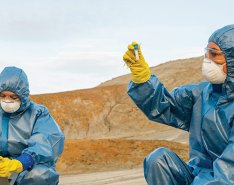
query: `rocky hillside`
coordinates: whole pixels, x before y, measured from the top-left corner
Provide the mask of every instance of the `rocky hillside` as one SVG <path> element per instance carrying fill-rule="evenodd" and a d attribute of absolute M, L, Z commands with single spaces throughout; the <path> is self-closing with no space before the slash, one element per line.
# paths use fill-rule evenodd
<path fill-rule="evenodd" d="M 151 67 L 151 73 L 158 76 L 158 77 L 168 89 L 168 90 L 172 90 L 175 87 L 190 83 L 199 82 L 202 80 L 201 69 L 202 65 L 203 57 L 195 57 L 193 58 L 176 60 L 167 62 L 159 65 L 155 67 Z M 130 80 L 131 79 L 129 74 L 127 75 L 122 76 L 115 78 L 114 78 L 99 85 L 102 87 L 104 86 L 115 85 L 121 85 L 125 84 L 127 85 Z"/>
<path fill-rule="evenodd" d="M 91 89 L 86 89 L 59 93 L 36 95 L 31 97 L 33 101 L 47 106 L 55 119 L 57 121 L 64 132 L 67 140 L 68 139 L 120 138 L 139 139 L 161 139 L 172 140 L 182 142 L 186 142 L 187 134 L 182 131 L 166 126 L 160 124 L 156 124 L 148 120 L 140 110 L 134 104 L 126 93 L 128 83 L 130 79 L 130 75 L 125 75 L 103 83 L 99 86 Z M 151 72 L 159 77 L 159 78 L 169 90 L 176 86 L 184 85 L 189 83 L 201 81 L 201 68 L 202 56 L 194 58 L 172 61 L 151 68 Z"/>
<path fill-rule="evenodd" d="M 127 85 L 130 79 L 130 75 L 125 75 L 106 82 L 95 88 L 50 94 L 36 95 L 31 97 L 33 101 L 47 106 L 65 134 L 66 140 L 64 151 L 57 164 L 57 170 L 62 174 L 73 174 L 134 168 L 141 166 L 145 156 L 158 147 L 167 147 L 175 152 L 186 161 L 188 160 L 188 134 L 181 130 L 149 121 L 140 110 L 139 110 L 126 93 L 127 89 Z M 152 74 L 156 74 L 159 78 L 169 90 L 176 86 L 201 81 L 201 67 L 202 57 L 172 61 L 162 64 L 151 69 Z"/>

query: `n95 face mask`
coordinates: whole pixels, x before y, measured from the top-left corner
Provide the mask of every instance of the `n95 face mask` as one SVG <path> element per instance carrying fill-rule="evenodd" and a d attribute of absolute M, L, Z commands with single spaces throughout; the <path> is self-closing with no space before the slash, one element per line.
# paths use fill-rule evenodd
<path fill-rule="evenodd" d="M 226 79 L 226 75 L 223 70 L 223 65 L 216 64 L 215 62 L 207 58 L 204 58 L 202 68 L 202 72 L 203 78 L 213 84 L 220 84 L 224 83 L 225 79 Z"/>
<path fill-rule="evenodd" d="M 1 103 L 1 106 L 4 111 L 8 113 L 13 113 L 17 111 L 20 107 L 21 103 L 20 101 L 10 100 L 6 100 L 2 99 L 0 103 Z"/>

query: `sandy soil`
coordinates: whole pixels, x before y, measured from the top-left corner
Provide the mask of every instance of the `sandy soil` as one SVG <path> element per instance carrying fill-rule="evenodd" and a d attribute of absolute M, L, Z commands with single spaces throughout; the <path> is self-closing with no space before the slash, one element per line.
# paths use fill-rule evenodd
<path fill-rule="evenodd" d="M 137 140 L 115 139 L 99 139 L 97 140 L 67 140 L 65 144 L 65 148 L 63 153 L 57 164 L 57 169 L 60 173 L 64 175 L 79 174 L 97 172 L 119 170 L 131 169 L 136 168 L 142 166 L 143 161 L 145 157 L 152 151 L 159 147 L 165 147 L 177 153 L 183 160 L 188 161 L 188 145 L 170 141 L 158 140 Z"/>
<path fill-rule="evenodd" d="M 101 172 L 85 174 L 75 175 L 71 175 L 61 176 L 59 185 L 145 185 L 147 184 L 143 176 L 143 168 L 136 168 L 138 169 L 125 170 L 106 172 Z"/>

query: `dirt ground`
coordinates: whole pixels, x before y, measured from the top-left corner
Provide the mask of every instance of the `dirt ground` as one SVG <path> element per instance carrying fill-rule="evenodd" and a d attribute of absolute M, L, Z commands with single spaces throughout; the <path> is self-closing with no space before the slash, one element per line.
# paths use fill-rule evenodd
<path fill-rule="evenodd" d="M 67 140 L 65 143 L 65 148 L 63 153 L 57 164 L 57 169 L 62 175 L 75 174 L 79 174 L 97 172 L 107 171 L 120 170 L 132 169 L 141 167 L 145 156 L 155 149 L 159 147 L 166 147 L 177 153 L 183 160 L 188 161 L 188 145 L 183 144 L 170 141 L 158 140 L 137 140 L 115 139 L 100 139 L 98 140 Z"/>
<path fill-rule="evenodd" d="M 100 172 L 90 173 L 75 175 L 65 175 L 60 177 L 60 180 L 59 185 L 145 185 L 147 184 L 144 178 L 143 173 L 143 168 L 136 168 L 138 169 L 124 170 L 112 171 L 104 172 Z"/>

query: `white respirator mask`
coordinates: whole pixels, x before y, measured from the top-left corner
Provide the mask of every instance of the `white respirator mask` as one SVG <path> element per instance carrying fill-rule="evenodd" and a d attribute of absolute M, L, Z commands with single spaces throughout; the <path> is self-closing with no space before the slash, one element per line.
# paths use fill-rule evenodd
<path fill-rule="evenodd" d="M 13 113 L 17 111 L 20 107 L 21 103 L 20 101 L 10 100 L 6 100 L 2 99 L 0 103 L 3 110 L 8 113 Z"/>
<path fill-rule="evenodd" d="M 206 58 L 204 58 L 202 68 L 202 74 L 203 78 L 213 84 L 220 84 L 224 83 L 225 79 L 226 79 L 226 75 L 223 70 L 223 65 L 216 64 L 215 62 L 210 59 Z"/>

